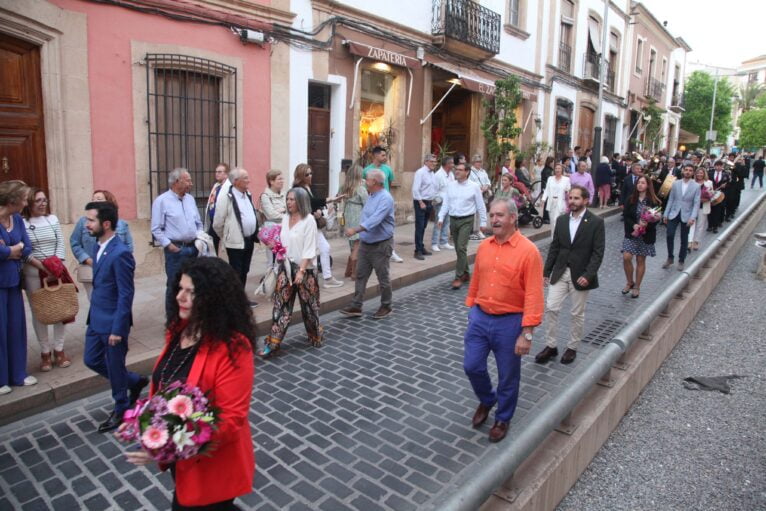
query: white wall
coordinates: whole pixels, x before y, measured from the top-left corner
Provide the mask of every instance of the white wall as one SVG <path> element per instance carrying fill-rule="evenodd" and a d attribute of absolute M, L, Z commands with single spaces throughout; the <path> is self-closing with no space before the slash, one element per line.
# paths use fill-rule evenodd
<path fill-rule="evenodd" d="M 300 163 L 305 163 L 307 159 L 308 129 L 308 83 L 312 76 L 313 69 L 311 52 L 290 47 L 290 85 L 289 89 L 290 99 L 289 117 L 290 121 L 289 128 L 290 138 L 288 142 L 289 152 L 289 168 L 285 169 L 288 185 L 292 185 L 294 168 Z M 313 25 L 313 18 L 311 0 L 291 0 L 290 10 L 297 14 L 292 26 L 303 30 L 310 30 Z"/>
<path fill-rule="evenodd" d="M 427 34 L 431 34 L 432 7 L 432 0 L 391 0 L 377 1 L 367 0 L 363 2 L 359 0 L 335 0 L 339 4 L 343 4 L 353 8 L 361 8 L 373 15 L 384 18 L 394 23 L 409 27 Z"/>

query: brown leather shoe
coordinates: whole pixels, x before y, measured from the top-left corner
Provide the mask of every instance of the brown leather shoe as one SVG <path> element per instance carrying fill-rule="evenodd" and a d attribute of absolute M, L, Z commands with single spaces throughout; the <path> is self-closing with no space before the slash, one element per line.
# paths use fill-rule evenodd
<path fill-rule="evenodd" d="M 470 274 L 468 273 L 464 273 L 461 277 L 462 282 L 469 282 L 470 280 Z"/>
<path fill-rule="evenodd" d="M 382 319 L 390 315 L 392 311 L 392 309 L 388 307 L 382 306 L 373 314 L 372 318 L 375 319 Z"/>
<path fill-rule="evenodd" d="M 347 317 L 361 317 L 362 315 L 362 309 L 349 306 L 339 311 L 341 314 Z"/>
<path fill-rule="evenodd" d="M 492 444 L 500 441 L 504 439 L 507 433 L 509 425 L 507 422 L 496 421 L 491 429 L 489 433 L 489 440 Z"/>
<path fill-rule="evenodd" d="M 452 282 L 451 287 L 453 290 L 457 290 L 461 288 L 463 281 L 462 279 L 458 278 L 457 278 Z"/>
<path fill-rule="evenodd" d="M 40 371 L 47 372 L 52 370 L 52 353 L 41 353 L 41 360 Z"/>
<path fill-rule="evenodd" d="M 65 368 L 71 366 L 71 361 L 62 349 L 61 351 L 54 350 L 54 353 L 53 351 L 56 366 L 60 368 Z"/>
<path fill-rule="evenodd" d="M 535 363 L 545 363 L 558 355 L 558 351 L 557 348 L 551 348 L 547 346 L 535 356 Z"/>
<path fill-rule="evenodd" d="M 490 411 L 492 407 L 480 403 L 477 408 L 474 415 L 472 420 L 472 424 L 473 428 L 477 428 L 481 426 L 487 419 Z"/>
<path fill-rule="evenodd" d="M 560 362 L 563 364 L 568 364 L 572 363 L 575 359 L 576 357 L 576 351 L 571 349 L 567 348 L 561 358 Z"/>

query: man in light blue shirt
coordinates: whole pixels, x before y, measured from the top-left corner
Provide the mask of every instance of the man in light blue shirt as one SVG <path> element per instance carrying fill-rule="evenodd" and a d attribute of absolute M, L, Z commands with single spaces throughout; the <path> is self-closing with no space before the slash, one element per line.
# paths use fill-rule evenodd
<path fill-rule="evenodd" d="M 432 154 L 429 154 L 424 157 L 424 163 L 422 167 L 415 172 L 414 180 L 412 189 L 413 203 L 416 221 L 415 236 L 415 250 L 414 257 L 419 260 L 424 260 L 424 256 L 432 255 L 432 252 L 426 250 L 424 244 L 424 236 L 428 221 L 432 213 L 433 206 L 432 202 L 438 193 L 437 185 L 435 175 L 435 171 L 437 163 L 436 157 Z"/>
<path fill-rule="evenodd" d="M 394 215 L 394 201 L 390 193 L 384 188 L 385 174 L 378 169 L 370 169 L 364 182 L 370 195 L 362 211 L 360 226 L 346 228 L 346 235 L 350 237 L 358 233 L 360 242 L 356 272 L 355 292 L 351 305 L 339 311 L 344 315 L 350 317 L 360 317 L 362 313 L 362 305 L 368 279 L 374 269 L 378 279 L 381 297 L 381 305 L 378 311 L 373 315 L 373 319 L 383 319 L 391 313 L 392 291 L 389 273 L 390 269 L 390 258 L 393 251 L 393 238 L 395 222 Z"/>
<path fill-rule="evenodd" d="M 198 255 L 194 242 L 197 236 L 197 232 L 202 230 L 203 226 L 195 200 L 189 193 L 192 187 L 192 182 L 190 174 L 186 168 L 176 168 L 168 174 L 168 181 L 170 189 L 157 197 L 152 206 L 151 229 L 153 237 L 164 248 L 166 278 L 166 315 L 175 297 L 172 291 L 173 282 L 183 262 Z"/>

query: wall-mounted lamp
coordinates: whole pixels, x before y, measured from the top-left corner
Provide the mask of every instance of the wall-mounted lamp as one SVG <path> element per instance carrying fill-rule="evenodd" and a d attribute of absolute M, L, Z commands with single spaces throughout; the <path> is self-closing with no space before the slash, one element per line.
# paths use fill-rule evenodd
<path fill-rule="evenodd" d="M 371 66 L 374 70 L 382 72 L 387 73 L 391 72 L 391 66 L 385 63 L 381 62 L 376 62 Z"/>
<path fill-rule="evenodd" d="M 540 130 L 542 125 L 542 118 L 538 115 L 536 115 L 534 121 L 535 125 L 537 130 Z"/>
<path fill-rule="evenodd" d="M 459 86 L 462 85 L 460 79 L 456 78 L 451 78 L 453 79 L 448 79 L 447 82 L 448 83 Z"/>

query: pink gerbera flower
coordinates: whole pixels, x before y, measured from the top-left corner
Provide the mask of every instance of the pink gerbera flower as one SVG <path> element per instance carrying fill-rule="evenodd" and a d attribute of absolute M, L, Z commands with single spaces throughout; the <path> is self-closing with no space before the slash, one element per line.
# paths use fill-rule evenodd
<path fill-rule="evenodd" d="M 193 403 L 189 397 L 182 395 L 177 395 L 177 396 L 168 401 L 168 408 L 169 412 L 180 417 L 181 419 L 185 419 L 194 412 Z"/>
<path fill-rule="evenodd" d="M 142 443 L 144 446 L 150 449 L 158 449 L 162 447 L 167 443 L 169 436 L 167 430 L 163 428 L 158 428 L 154 426 L 149 426 L 141 437 Z"/>

